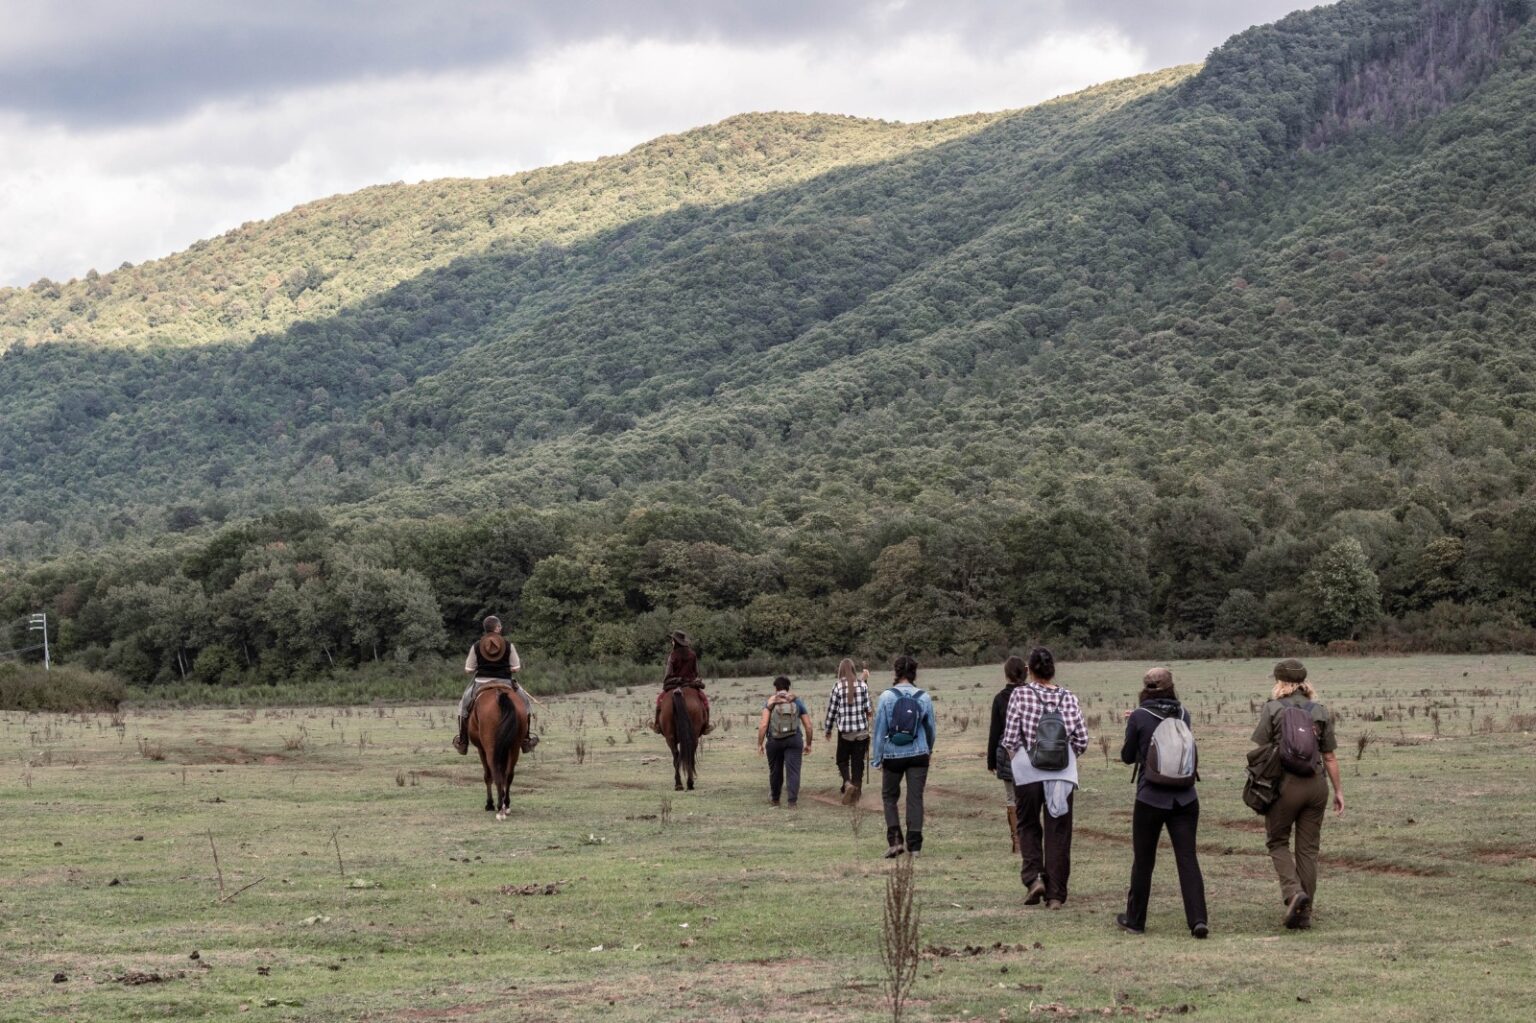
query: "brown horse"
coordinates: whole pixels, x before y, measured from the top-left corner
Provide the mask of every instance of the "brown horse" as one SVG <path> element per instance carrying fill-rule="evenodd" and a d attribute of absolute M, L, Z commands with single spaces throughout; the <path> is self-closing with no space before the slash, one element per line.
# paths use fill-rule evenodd
<path fill-rule="evenodd" d="M 696 759 L 701 732 L 705 721 L 705 711 L 701 695 L 692 687 L 680 686 L 671 690 L 670 697 L 662 700 L 660 711 L 661 731 L 673 756 L 676 791 L 684 790 L 683 778 L 686 774 L 686 788 L 693 791 L 696 774 Z"/>
<path fill-rule="evenodd" d="M 470 740 L 480 753 L 487 796 L 485 811 L 496 811 L 498 821 L 505 821 L 510 809 L 510 791 L 516 766 L 521 752 L 521 736 L 528 734 L 528 710 L 522 699 L 514 697 L 510 686 L 490 686 L 482 689 L 475 697 L 468 725 Z M 495 785 L 495 799 L 492 794 L 493 781 Z"/>

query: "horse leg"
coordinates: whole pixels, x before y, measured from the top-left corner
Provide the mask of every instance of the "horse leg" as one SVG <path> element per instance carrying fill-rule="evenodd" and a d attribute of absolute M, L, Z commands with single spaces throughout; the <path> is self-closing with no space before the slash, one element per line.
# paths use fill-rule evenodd
<path fill-rule="evenodd" d="M 484 778 L 484 782 L 486 790 L 486 798 L 485 811 L 493 811 L 496 809 L 492 794 L 492 774 L 489 763 L 482 757 L 482 762 Z"/>
<path fill-rule="evenodd" d="M 684 790 L 680 767 L 681 763 L 681 749 L 674 746 L 673 751 L 675 790 L 680 791 Z"/>

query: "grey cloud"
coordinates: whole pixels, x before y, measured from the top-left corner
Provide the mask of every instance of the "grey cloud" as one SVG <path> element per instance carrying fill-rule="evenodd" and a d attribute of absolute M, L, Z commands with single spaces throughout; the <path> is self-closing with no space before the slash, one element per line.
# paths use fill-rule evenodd
<path fill-rule="evenodd" d="M 1092 0 L 845 0 L 537 0 L 462 0 L 434 5 L 417 0 L 270 0 L 211 3 L 206 0 L 19 0 L 0 35 L 0 107 L 43 121 L 79 127 L 170 118 L 211 100 L 253 98 L 326 83 L 515 63 L 557 45 L 603 36 L 726 41 L 748 44 L 878 42 L 914 32 L 954 32 L 978 50 L 1010 46 L 1056 30 L 1113 30 L 1143 45 L 1153 66 L 1197 60 L 1232 33 L 1306 5 L 1295 0 Z"/>

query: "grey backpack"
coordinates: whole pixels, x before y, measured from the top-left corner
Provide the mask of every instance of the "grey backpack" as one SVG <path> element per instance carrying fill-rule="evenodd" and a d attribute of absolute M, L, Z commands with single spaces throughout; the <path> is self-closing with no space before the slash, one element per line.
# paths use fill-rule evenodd
<path fill-rule="evenodd" d="M 1190 788 L 1196 783 L 1198 756 L 1196 743 L 1189 727 L 1180 715 L 1164 717 L 1146 710 L 1160 721 L 1153 732 L 1143 769 L 1145 779 L 1151 783 L 1170 788 Z"/>
<path fill-rule="evenodd" d="M 768 734 L 773 739 L 781 740 L 793 737 L 798 733 L 800 728 L 798 707 L 793 700 L 775 702 L 769 713 Z"/>

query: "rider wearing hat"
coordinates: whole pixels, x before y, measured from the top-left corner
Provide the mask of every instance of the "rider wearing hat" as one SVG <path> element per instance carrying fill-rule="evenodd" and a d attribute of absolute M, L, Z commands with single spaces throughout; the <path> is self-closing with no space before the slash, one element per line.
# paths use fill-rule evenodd
<path fill-rule="evenodd" d="M 697 654 L 693 649 L 690 637 L 682 630 L 674 630 L 669 637 L 671 645 L 667 660 L 662 688 L 657 697 L 653 730 L 660 734 L 660 708 L 663 697 L 674 689 L 685 686 L 697 690 L 705 712 L 705 722 L 700 734 L 708 734 L 713 730 L 709 718 L 709 701 L 704 689 L 704 683 L 699 675 Z"/>
<path fill-rule="evenodd" d="M 467 721 L 476 696 L 486 684 L 509 683 L 523 701 L 525 710 L 531 717 L 528 695 L 517 682 L 515 677 L 521 666 L 516 649 L 502 634 L 502 624 L 498 616 L 490 615 L 483 620 L 484 635 L 471 647 L 465 662 L 465 670 L 473 679 L 461 698 L 459 709 L 459 731 L 452 745 L 462 755 L 467 754 L 468 744 Z M 538 738 L 530 733 L 523 738 L 522 747 L 524 753 L 531 750 L 538 744 Z"/>

